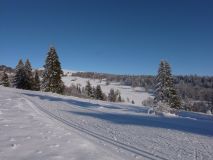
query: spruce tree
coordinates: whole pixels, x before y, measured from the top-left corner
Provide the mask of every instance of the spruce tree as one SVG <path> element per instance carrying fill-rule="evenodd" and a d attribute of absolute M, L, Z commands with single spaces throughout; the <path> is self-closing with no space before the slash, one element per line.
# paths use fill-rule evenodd
<path fill-rule="evenodd" d="M 115 102 L 116 100 L 116 95 L 114 89 L 110 89 L 110 91 L 108 95 L 108 100 L 111 102 Z"/>
<path fill-rule="evenodd" d="M 100 85 L 97 85 L 96 90 L 96 99 L 101 100 L 105 99 L 104 98 L 101 87 Z"/>
<path fill-rule="evenodd" d="M 32 90 L 33 88 L 34 78 L 33 77 L 31 64 L 29 60 L 30 59 L 27 59 L 24 66 L 26 77 L 25 89 Z"/>
<path fill-rule="evenodd" d="M 63 72 L 61 68 L 61 64 L 59 60 L 59 58 L 54 47 L 50 47 L 49 51 L 47 55 L 44 67 L 44 71 L 43 71 L 41 87 L 43 91 L 48 92 L 50 92 L 62 94 L 63 92 L 64 86 L 63 82 L 61 78 L 62 78 Z"/>
<path fill-rule="evenodd" d="M 33 83 L 33 90 L 38 91 L 40 90 L 40 79 L 38 73 L 38 72 L 36 69 L 34 78 Z"/>
<path fill-rule="evenodd" d="M 121 96 L 122 95 L 118 94 L 118 100 L 116 101 L 121 102 L 122 102 Z"/>
<path fill-rule="evenodd" d="M 3 73 L 1 80 L 1 85 L 3 85 L 5 87 L 9 87 L 10 85 L 9 79 L 7 74 L 4 70 Z"/>
<path fill-rule="evenodd" d="M 96 98 L 96 89 L 93 85 L 92 89 L 92 93 L 90 97 L 92 98 Z"/>
<path fill-rule="evenodd" d="M 85 87 L 86 96 L 91 97 L 92 97 L 92 93 L 93 94 L 91 85 L 89 81 L 87 81 L 87 83 Z"/>
<path fill-rule="evenodd" d="M 161 107 L 163 103 L 164 104 L 166 105 L 164 106 L 168 106 L 172 108 L 179 109 L 181 105 L 181 101 L 179 95 L 178 97 L 177 92 L 174 86 L 173 80 L 171 72 L 171 68 L 168 62 L 166 61 L 161 61 L 160 64 L 157 77 L 156 78 L 155 93 L 155 102 L 158 103 L 160 102 L 162 104 L 160 105 Z"/>
<path fill-rule="evenodd" d="M 27 76 L 25 71 L 25 67 L 22 60 L 20 59 L 16 67 L 15 71 L 15 75 L 13 81 L 14 86 L 17 88 L 22 89 L 27 89 L 27 85 L 26 87 L 27 81 Z"/>

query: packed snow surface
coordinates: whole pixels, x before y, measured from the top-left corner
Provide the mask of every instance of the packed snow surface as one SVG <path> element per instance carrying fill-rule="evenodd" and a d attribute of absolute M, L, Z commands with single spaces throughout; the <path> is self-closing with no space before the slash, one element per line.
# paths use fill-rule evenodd
<path fill-rule="evenodd" d="M 61 96 L 56 94 L 26 91 L 0 87 L 0 160 L 21 160 L 25 159 L 36 160 L 40 159 L 51 160 L 55 159 L 74 160 L 133 160 L 137 159 L 166 160 L 192 160 L 196 159 L 213 160 L 213 117 L 210 115 L 200 114 L 189 112 L 182 112 L 176 116 L 170 115 L 158 116 L 146 114 L 150 108 L 133 105 L 120 104 Z"/>

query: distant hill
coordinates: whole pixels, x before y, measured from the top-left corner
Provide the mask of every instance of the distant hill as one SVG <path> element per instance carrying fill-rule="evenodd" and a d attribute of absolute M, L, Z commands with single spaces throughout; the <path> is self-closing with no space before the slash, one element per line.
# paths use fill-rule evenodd
<path fill-rule="evenodd" d="M 16 70 L 12 68 L 4 65 L 0 65 L 0 72 L 5 71 L 8 73 L 14 73 L 15 71 Z"/>

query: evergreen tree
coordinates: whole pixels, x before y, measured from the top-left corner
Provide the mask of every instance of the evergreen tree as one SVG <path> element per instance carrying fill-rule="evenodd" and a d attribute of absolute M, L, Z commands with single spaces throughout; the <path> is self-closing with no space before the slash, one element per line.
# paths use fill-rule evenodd
<path fill-rule="evenodd" d="M 24 66 L 26 77 L 25 89 L 32 90 L 33 88 L 34 78 L 33 77 L 31 64 L 29 60 L 30 59 L 27 59 Z"/>
<path fill-rule="evenodd" d="M 96 89 L 93 85 L 92 89 L 92 93 L 90 97 L 92 98 L 96 98 Z"/>
<path fill-rule="evenodd" d="M 155 101 L 156 103 L 160 102 L 162 107 L 162 104 L 165 104 L 165 106 L 168 106 L 172 108 L 179 109 L 181 105 L 181 101 L 174 86 L 173 80 L 171 72 L 171 68 L 168 62 L 164 61 L 161 61 L 160 66 L 158 72 L 158 74 L 156 78 L 155 95 Z"/>
<path fill-rule="evenodd" d="M 42 77 L 42 81 L 41 86 L 42 90 L 46 92 L 50 92 L 62 94 L 63 93 L 64 85 L 61 78 L 63 74 L 63 72 L 61 68 L 61 64 L 59 60 L 59 58 L 54 47 L 50 47 L 49 52 L 48 52 L 44 67 L 44 71 Z"/>
<path fill-rule="evenodd" d="M 91 85 L 89 81 L 87 81 L 87 83 L 85 87 L 86 96 L 91 97 L 92 97 L 92 93 L 93 94 Z"/>
<path fill-rule="evenodd" d="M 3 70 L 3 74 L 1 80 L 1 85 L 3 85 L 5 87 L 9 87 L 10 85 L 10 84 L 7 73 L 4 71 Z"/>
<path fill-rule="evenodd" d="M 108 95 L 108 100 L 111 102 L 115 102 L 116 100 L 116 95 L 114 89 L 110 89 L 110 91 Z"/>
<path fill-rule="evenodd" d="M 33 86 L 33 90 L 38 91 L 40 90 L 40 79 L 38 73 L 38 71 L 35 71 L 35 74 L 33 84 L 34 82 Z"/>
<path fill-rule="evenodd" d="M 116 101 L 121 102 L 122 102 L 121 96 L 122 95 L 118 94 L 118 100 Z"/>
<path fill-rule="evenodd" d="M 170 91 L 170 95 L 169 104 L 171 108 L 180 109 L 181 109 L 181 100 L 179 96 L 177 95 L 177 91 L 173 88 L 171 88 Z"/>
<path fill-rule="evenodd" d="M 27 85 L 26 87 L 27 81 L 27 76 L 25 71 L 25 67 L 22 60 L 20 59 L 17 65 L 15 70 L 15 74 L 14 78 L 13 83 L 16 88 L 23 89 L 27 89 Z"/>
<path fill-rule="evenodd" d="M 105 99 L 104 98 L 101 87 L 100 85 L 97 85 L 96 90 L 96 99 L 101 100 Z"/>

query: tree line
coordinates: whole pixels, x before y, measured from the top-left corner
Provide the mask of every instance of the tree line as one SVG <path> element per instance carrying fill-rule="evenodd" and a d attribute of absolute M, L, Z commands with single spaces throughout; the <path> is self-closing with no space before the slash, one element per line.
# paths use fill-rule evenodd
<path fill-rule="evenodd" d="M 202 112 L 206 112 L 209 110 L 213 110 L 213 77 L 209 76 L 186 75 L 185 75 L 181 75 L 177 76 L 172 76 L 173 82 L 173 84 L 176 89 L 176 91 L 180 98 L 182 103 L 181 104 L 182 109 L 189 111 Z M 118 82 L 122 85 L 126 85 L 134 87 L 142 87 L 148 92 L 153 93 L 155 90 L 156 80 L 156 76 L 148 75 L 118 75 L 101 73 L 91 72 L 76 72 L 78 73 L 73 73 L 73 76 L 76 76 L 84 78 L 98 79 L 106 81 L 106 85 L 110 84 L 113 80 L 113 82 Z M 141 103 L 144 105 L 145 104 L 149 105 L 153 103 L 151 99 L 147 100 Z"/>
<path fill-rule="evenodd" d="M 45 61 L 44 70 L 42 73 L 41 78 L 40 80 L 39 71 L 35 70 L 33 72 L 32 67 L 30 62 L 28 58 L 24 64 L 21 58 L 16 66 L 14 75 L 12 78 L 11 83 L 5 70 L 4 69 L 3 74 L 1 80 L 1 84 L 6 87 L 10 87 L 8 86 L 14 87 L 20 89 L 30 90 L 50 92 L 62 94 L 64 89 L 64 85 L 61 79 L 63 72 L 61 68 L 61 65 L 58 56 L 54 47 L 50 47 L 50 48 L 47 54 L 46 60 Z"/>
<path fill-rule="evenodd" d="M 157 76 L 134 76 L 116 75 L 99 73 L 89 72 L 82 72 L 74 73 L 73 76 L 76 76 L 86 78 L 100 79 L 101 82 L 104 78 L 107 86 L 111 81 L 118 81 L 122 84 L 127 85 L 132 85 L 132 87 L 139 86 L 146 87 L 146 89 L 150 90 L 154 93 L 154 97 L 153 106 L 160 109 L 167 110 L 177 109 L 181 109 L 206 112 L 206 110 L 213 110 L 213 77 L 183 76 L 173 76 L 171 72 L 171 68 L 170 64 L 166 61 L 161 61 L 159 67 Z M 22 89 L 49 92 L 57 93 L 62 94 L 71 95 L 101 100 L 107 100 L 113 102 L 119 102 L 123 101 L 119 91 L 115 91 L 112 88 L 107 96 L 103 93 L 100 85 L 95 86 L 91 86 L 90 82 L 88 81 L 85 87 L 82 87 L 73 85 L 69 87 L 65 86 L 62 80 L 63 72 L 61 68 L 61 64 L 58 56 L 54 47 L 50 47 L 45 61 L 44 68 L 41 74 L 41 80 L 39 75 L 39 71 L 34 71 L 28 58 L 25 63 L 20 59 L 15 69 L 15 74 L 12 79 L 12 83 L 11 84 L 5 69 L 2 75 L 1 81 L 1 85 L 6 87 L 10 86 Z M 192 103 L 191 104 L 192 100 L 199 100 L 199 105 L 206 106 L 202 108 L 199 108 L 196 102 Z"/>
<path fill-rule="evenodd" d="M 61 64 L 59 60 L 59 58 L 54 47 L 50 47 L 49 51 L 48 51 L 44 66 L 43 65 L 44 69 L 41 73 L 37 70 L 33 71 L 29 59 L 26 60 L 25 65 L 22 60 L 23 59 L 20 59 L 15 69 L 15 73 L 12 79 L 11 85 L 8 76 L 6 72 L 6 66 L 3 66 L 4 68 L 3 74 L 1 80 L 1 84 L 6 87 L 10 87 L 9 86 L 21 89 L 39 91 L 58 93 L 60 94 L 69 95 L 80 97 L 89 98 L 106 101 L 107 100 L 113 102 L 120 102 L 122 101 L 121 96 L 119 91 L 114 91 L 114 89 L 111 89 L 108 95 L 107 95 L 103 93 L 100 85 L 95 86 L 97 87 L 91 86 L 91 85 L 89 81 L 87 82 L 86 86 L 82 88 L 78 85 L 77 86 L 73 85 L 69 87 L 66 87 L 63 82 L 62 79 L 63 72 L 61 68 Z M 39 76 L 39 75 L 41 75 L 41 80 Z"/>

